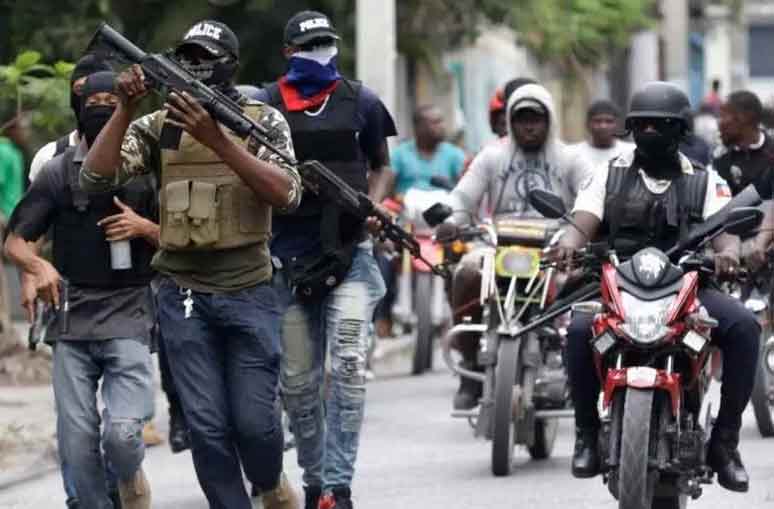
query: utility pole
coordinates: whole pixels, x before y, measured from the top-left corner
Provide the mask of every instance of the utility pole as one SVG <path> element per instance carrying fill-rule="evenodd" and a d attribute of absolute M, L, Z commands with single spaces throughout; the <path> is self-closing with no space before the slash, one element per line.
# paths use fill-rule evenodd
<path fill-rule="evenodd" d="M 396 62 L 397 58 L 396 35 L 396 5 L 395 0 L 356 0 L 356 70 L 357 78 L 370 88 L 376 92 L 389 111 L 394 113 L 396 109 Z"/>

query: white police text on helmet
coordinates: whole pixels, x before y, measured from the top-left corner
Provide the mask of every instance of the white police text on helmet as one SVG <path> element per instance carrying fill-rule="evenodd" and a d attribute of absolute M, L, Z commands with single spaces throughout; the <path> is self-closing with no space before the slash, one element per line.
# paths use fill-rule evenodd
<path fill-rule="evenodd" d="M 219 27 L 212 25 L 208 23 L 199 23 L 190 29 L 188 33 L 185 35 L 184 39 L 198 36 L 202 36 L 217 40 L 220 40 L 221 34 L 223 29 Z"/>
<path fill-rule="evenodd" d="M 316 19 L 305 20 L 299 24 L 299 28 L 301 32 L 307 32 L 307 31 L 319 28 L 330 28 L 330 24 L 328 19 L 324 18 L 314 18 Z"/>

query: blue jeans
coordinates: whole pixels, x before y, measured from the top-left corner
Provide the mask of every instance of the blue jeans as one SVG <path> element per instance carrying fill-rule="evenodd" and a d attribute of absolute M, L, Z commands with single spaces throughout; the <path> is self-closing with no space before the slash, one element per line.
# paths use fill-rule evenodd
<path fill-rule="evenodd" d="M 369 327 L 375 306 L 385 294 L 385 285 L 373 255 L 371 241 L 360 243 L 355 252 L 353 264 L 343 282 L 322 300 L 309 302 L 297 299 L 290 289 L 283 273 L 279 271 L 275 274 L 274 281 L 283 315 L 282 329 L 283 351 L 281 382 L 283 398 L 297 442 L 298 463 L 304 469 L 303 480 L 306 485 L 324 487 L 349 486 L 352 480 L 365 404 L 365 374 Z M 331 371 L 324 405 L 321 395 L 326 353 L 330 359 Z"/>
<path fill-rule="evenodd" d="M 109 462 L 118 479 L 130 480 L 139 468 L 144 457 L 144 445 L 142 439 L 142 426 L 153 414 L 153 383 L 151 355 L 146 341 L 126 338 L 97 341 L 58 341 L 54 349 L 54 388 L 57 413 L 57 429 L 64 467 L 65 482 L 70 479 L 77 493 L 81 508 L 94 509 L 111 509 L 112 505 L 107 494 L 105 463 Z M 105 407 L 103 414 L 104 430 L 100 441 L 100 418 L 95 395 L 102 377 L 102 397 Z"/>
<path fill-rule="evenodd" d="M 280 361 L 280 319 L 275 290 L 268 284 L 257 285 L 243 290 L 224 293 L 203 293 L 191 291 L 193 305 L 189 318 L 185 317 L 186 290 L 180 288 L 169 278 L 163 278 L 158 293 L 158 310 L 161 333 L 173 378 L 190 431 L 193 461 L 200 485 L 212 509 L 252 509 L 252 504 L 243 484 L 242 467 L 248 479 L 263 492 L 276 487 L 282 470 L 283 436 L 278 403 L 278 384 Z"/>

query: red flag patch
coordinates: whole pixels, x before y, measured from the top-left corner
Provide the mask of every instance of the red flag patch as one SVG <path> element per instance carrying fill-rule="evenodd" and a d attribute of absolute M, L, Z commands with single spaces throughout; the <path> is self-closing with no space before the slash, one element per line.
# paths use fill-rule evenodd
<path fill-rule="evenodd" d="M 731 198 L 731 193 L 730 189 L 728 185 L 724 183 L 716 183 L 716 196 L 720 198 Z"/>

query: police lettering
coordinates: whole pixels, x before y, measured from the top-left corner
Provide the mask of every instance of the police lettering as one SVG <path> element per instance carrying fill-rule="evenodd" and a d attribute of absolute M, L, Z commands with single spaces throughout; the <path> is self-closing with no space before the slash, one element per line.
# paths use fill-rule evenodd
<path fill-rule="evenodd" d="M 324 18 L 317 18 L 304 21 L 299 24 L 299 28 L 301 32 L 306 32 L 306 31 L 318 28 L 331 28 L 328 19 Z"/>
<path fill-rule="evenodd" d="M 210 38 L 217 40 L 221 40 L 220 39 L 222 28 L 206 23 L 199 23 L 190 29 L 189 32 L 185 35 L 184 40 L 196 36 L 202 36 Z"/>

